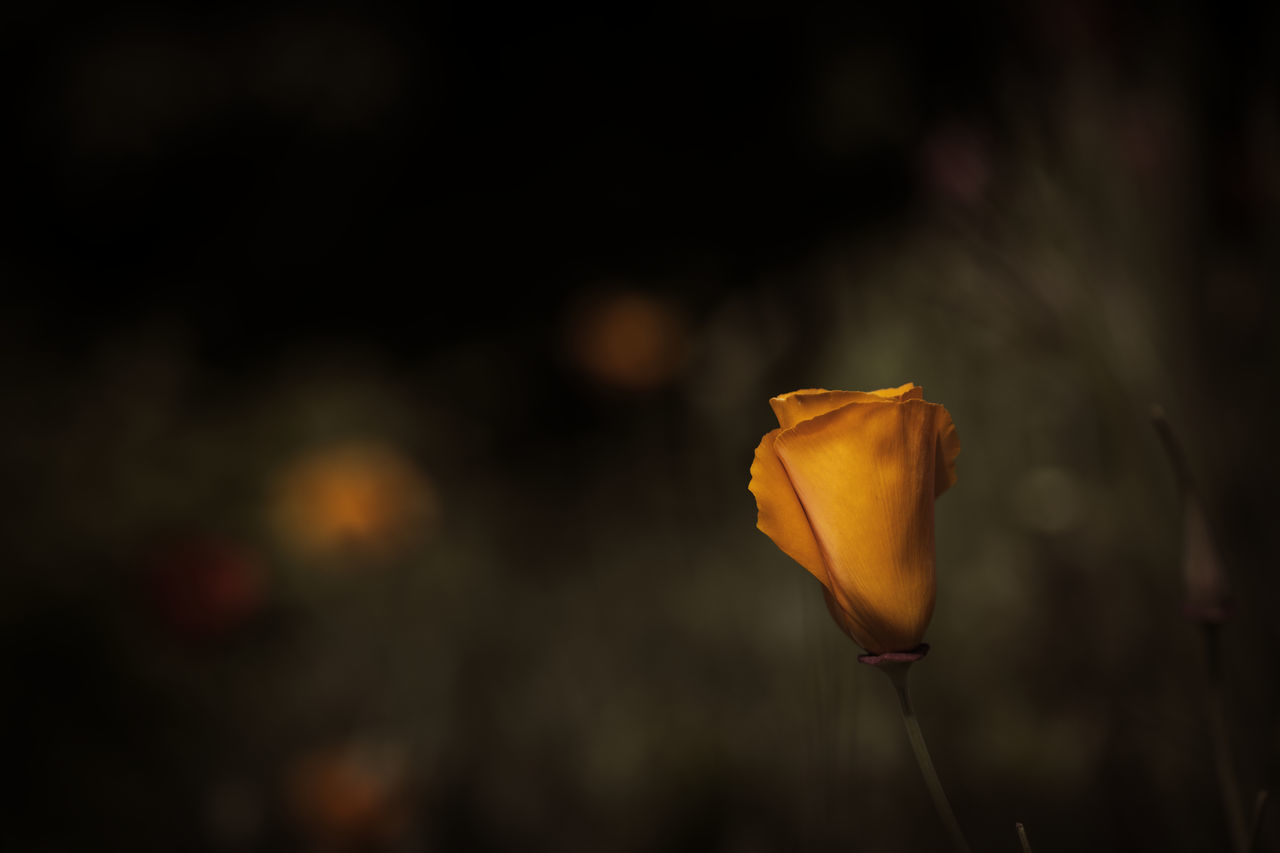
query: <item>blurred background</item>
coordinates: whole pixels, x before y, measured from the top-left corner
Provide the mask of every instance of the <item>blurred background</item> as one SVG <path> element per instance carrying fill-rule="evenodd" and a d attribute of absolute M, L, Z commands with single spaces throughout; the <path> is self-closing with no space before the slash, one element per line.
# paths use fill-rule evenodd
<path fill-rule="evenodd" d="M 946 841 L 909 752 L 891 691 L 829 619 L 814 580 L 757 531 L 747 472 L 759 438 L 774 425 L 767 398 L 800 387 L 873 389 L 914 381 L 952 412 L 962 440 L 958 484 L 937 504 L 939 593 L 928 658 L 913 674 L 919 714 L 961 822 L 977 850 L 1017 850 L 1014 821 L 1025 821 L 1037 850 L 1228 850 L 1203 704 L 1204 662 L 1197 627 L 1183 616 L 1182 521 L 1175 480 L 1148 417 L 1159 402 L 1185 444 L 1238 605 L 1222 631 L 1232 752 L 1245 799 L 1280 776 L 1274 500 L 1280 187 L 1276 6 L 1059 2 L 898 6 L 730 4 L 567 11 L 343 3 L 19 5 L 2 13 L 7 169 L 0 461 L 7 489 L 0 624 L 3 637 L 4 847 L 32 851 L 890 851 L 943 849 Z M 1262 840 L 1280 844 L 1280 821 L 1271 813 Z"/>

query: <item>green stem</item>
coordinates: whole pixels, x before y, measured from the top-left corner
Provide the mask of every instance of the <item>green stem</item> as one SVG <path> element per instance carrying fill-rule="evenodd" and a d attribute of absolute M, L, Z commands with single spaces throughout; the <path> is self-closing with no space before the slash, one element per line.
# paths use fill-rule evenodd
<path fill-rule="evenodd" d="M 1218 626 L 1213 624 L 1205 624 L 1203 633 L 1208 674 L 1208 682 L 1206 692 L 1206 707 L 1217 776 L 1233 850 L 1243 853 L 1250 847 L 1249 835 L 1231 753 L 1225 709 L 1223 677 Z"/>
<path fill-rule="evenodd" d="M 897 691 L 904 723 L 914 754 L 932 798 L 936 811 L 949 832 L 954 846 L 958 853 L 969 853 L 970 848 L 959 826 L 933 764 L 927 745 L 912 706 L 908 685 L 908 674 L 910 663 L 884 665 L 880 667 L 889 677 Z"/>

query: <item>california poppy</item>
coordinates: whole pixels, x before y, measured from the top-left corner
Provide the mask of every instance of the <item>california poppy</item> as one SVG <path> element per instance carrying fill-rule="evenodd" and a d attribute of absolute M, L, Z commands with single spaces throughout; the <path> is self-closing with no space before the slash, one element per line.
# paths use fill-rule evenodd
<path fill-rule="evenodd" d="M 872 392 L 797 390 L 769 400 L 781 426 L 765 435 L 756 451 L 749 486 L 757 501 L 759 529 L 821 582 L 832 617 L 848 636 L 873 655 L 909 651 L 920 645 L 932 614 L 935 599 L 934 500 L 955 482 L 954 461 L 961 447 L 952 419 L 943 406 L 924 401 L 922 389 L 911 384 Z"/>

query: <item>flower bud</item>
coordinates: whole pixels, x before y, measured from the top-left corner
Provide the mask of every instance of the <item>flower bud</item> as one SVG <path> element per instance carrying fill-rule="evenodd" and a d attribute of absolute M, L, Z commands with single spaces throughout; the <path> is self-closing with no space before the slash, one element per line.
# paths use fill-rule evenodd
<path fill-rule="evenodd" d="M 1152 419 L 1174 471 L 1182 503 L 1183 519 L 1183 566 L 1187 597 L 1184 610 L 1189 619 L 1205 624 L 1221 624 L 1230 613 L 1232 596 L 1226 571 L 1214 542 L 1207 517 L 1183 450 L 1162 409 L 1157 406 L 1152 410 Z"/>

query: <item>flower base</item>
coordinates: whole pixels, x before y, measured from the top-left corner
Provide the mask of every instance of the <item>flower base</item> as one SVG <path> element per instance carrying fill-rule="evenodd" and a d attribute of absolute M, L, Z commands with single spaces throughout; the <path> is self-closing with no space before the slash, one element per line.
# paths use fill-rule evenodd
<path fill-rule="evenodd" d="M 858 656 L 857 660 L 861 663 L 872 666 L 883 666 L 893 664 L 907 664 L 916 662 L 926 656 L 930 648 L 928 644 L 922 644 L 909 651 L 889 652 L 877 655 L 867 654 Z"/>

